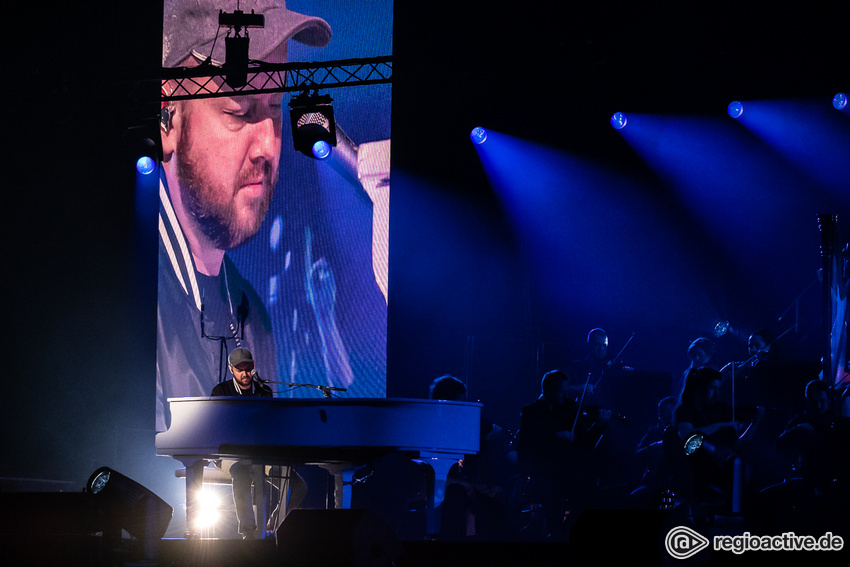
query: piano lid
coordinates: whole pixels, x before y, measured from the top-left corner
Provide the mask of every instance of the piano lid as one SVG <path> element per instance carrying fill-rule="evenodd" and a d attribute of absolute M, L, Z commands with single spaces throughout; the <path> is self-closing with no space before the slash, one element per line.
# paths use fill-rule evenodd
<path fill-rule="evenodd" d="M 424 399 L 357 398 L 305 399 L 217 397 L 169 399 L 172 418 L 170 429 L 156 435 L 157 454 L 176 457 L 197 456 L 202 457 L 251 456 L 253 447 L 264 447 L 365 449 L 466 454 L 477 452 L 479 448 L 481 404 Z"/>

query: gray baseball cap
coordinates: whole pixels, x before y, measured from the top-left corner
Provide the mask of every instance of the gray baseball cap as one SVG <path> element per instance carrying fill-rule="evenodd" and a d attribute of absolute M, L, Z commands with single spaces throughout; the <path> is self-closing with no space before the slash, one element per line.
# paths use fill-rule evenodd
<path fill-rule="evenodd" d="M 236 9 L 234 1 L 220 0 L 164 0 L 162 66 L 168 68 L 177 67 L 193 54 L 202 60 L 209 56 L 215 61 L 221 63 L 225 60 L 225 39 L 228 29 L 219 29 L 218 20 L 220 10 L 231 13 Z M 280 55 L 283 51 L 276 48 L 291 38 L 308 46 L 323 47 L 329 43 L 332 33 L 329 24 L 321 18 L 304 15 L 286 9 L 285 0 L 240 0 L 239 9 L 245 13 L 264 14 L 265 28 L 249 30 L 250 43 L 249 58 L 270 63 L 285 63 Z"/>
<path fill-rule="evenodd" d="M 240 364 L 247 362 L 253 363 L 254 362 L 253 358 L 251 354 L 247 349 L 241 348 L 235 348 L 230 354 L 228 358 L 228 362 L 230 366 L 236 367 Z"/>

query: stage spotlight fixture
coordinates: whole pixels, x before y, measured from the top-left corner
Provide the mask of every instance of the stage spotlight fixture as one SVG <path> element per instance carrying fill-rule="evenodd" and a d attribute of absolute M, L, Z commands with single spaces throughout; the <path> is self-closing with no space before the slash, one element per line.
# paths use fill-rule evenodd
<path fill-rule="evenodd" d="M 314 145 L 318 142 L 325 142 L 327 146 L 326 151 L 330 153 L 330 148 L 337 146 L 336 128 L 331 97 L 327 95 L 319 95 L 315 92 L 311 95 L 305 92 L 291 99 L 289 104 L 294 148 L 308 157 L 320 159 L 328 155 L 321 156 L 315 153 Z M 320 153 L 324 153 L 323 149 Z"/>
<path fill-rule="evenodd" d="M 739 101 L 734 101 L 729 104 L 727 108 L 727 112 L 730 117 L 737 119 L 742 115 L 743 111 L 743 104 Z"/>
<path fill-rule="evenodd" d="M 719 320 L 714 324 L 713 331 L 714 336 L 718 338 L 728 333 L 730 329 L 730 322 L 727 320 Z"/>
<path fill-rule="evenodd" d="M 471 130 L 470 137 L 473 143 L 479 145 L 485 142 L 487 138 L 487 131 L 482 127 L 476 127 Z"/>
<path fill-rule="evenodd" d="M 151 174 L 156 170 L 159 160 L 158 149 L 156 143 L 150 138 L 145 136 L 143 137 L 137 137 L 131 142 L 133 155 L 136 159 L 135 166 L 137 170 L 140 174 L 147 175 Z"/>
<path fill-rule="evenodd" d="M 136 163 L 136 168 L 138 172 L 144 175 L 148 175 L 153 172 L 156 168 L 156 163 L 152 157 L 146 156 L 141 156 Z"/>
<path fill-rule="evenodd" d="M 627 125 L 628 119 L 625 113 L 621 112 L 615 112 L 611 117 L 610 121 L 613 128 L 617 130 L 623 129 Z"/>
<path fill-rule="evenodd" d="M 686 440 L 684 446 L 684 453 L 689 456 L 694 454 L 702 445 L 704 441 L 704 436 L 698 432 L 693 432 Z"/>
<path fill-rule="evenodd" d="M 133 537 L 147 542 L 161 539 L 165 533 L 172 517 L 173 511 L 172 507 L 145 487 L 123 475 L 107 467 L 101 467 L 92 474 L 86 485 L 86 492 L 96 504 L 104 520 L 104 525 L 114 529 L 124 529 Z"/>
<path fill-rule="evenodd" d="M 228 34 L 225 38 L 225 60 L 224 65 L 225 81 L 232 89 L 241 88 L 247 84 L 247 71 L 249 60 L 249 43 L 248 28 L 264 28 L 264 15 L 251 13 L 247 14 L 237 9 L 232 14 L 220 11 L 219 16 L 219 28 L 228 28 Z M 240 34 L 245 27 L 244 36 Z"/>
<path fill-rule="evenodd" d="M 832 102 L 835 109 L 839 110 L 843 110 L 847 105 L 847 96 L 845 93 L 839 92 L 833 98 Z"/>
<path fill-rule="evenodd" d="M 312 149 L 313 156 L 318 159 L 325 159 L 330 155 L 331 151 L 331 146 L 327 142 L 323 140 L 319 140 L 313 144 Z"/>
<path fill-rule="evenodd" d="M 683 447 L 685 455 L 690 456 L 694 455 L 697 451 L 701 450 L 705 451 L 714 463 L 722 467 L 732 462 L 738 456 L 735 452 L 725 447 L 712 443 L 705 435 L 698 431 L 695 431 L 688 436 Z"/>

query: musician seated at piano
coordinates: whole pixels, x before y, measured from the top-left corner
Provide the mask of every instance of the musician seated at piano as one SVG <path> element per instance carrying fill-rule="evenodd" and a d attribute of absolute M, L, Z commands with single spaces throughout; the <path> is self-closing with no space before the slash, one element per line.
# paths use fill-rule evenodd
<path fill-rule="evenodd" d="M 237 348 L 232 351 L 228 358 L 228 367 L 232 378 L 219 383 L 212 389 L 211 396 L 238 396 L 261 397 L 273 397 L 273 393 L 269 386 L 259 380 L 255 372 L 255 364 L 251 352 L 243 348 Z"/>
<path fill-rule="evenodd" d="M 545 537 L 556 539 L 564 539 L 580 508 L 587 503 L 581 498 L 588 495 L 580 484 L 582 463 L 582 456 L 589 452 L 587 445 L 589 439 L 595 439 L 595 435 L 590 434 L 578 402 L 574 399 L 570 376 L 561 370 L 553 370 L 546 373 L 541 380 L 541 393 L 538 399 L 522 408 L 521 413 L 518 447 L 519 466 L 523 475 L 527 478 L 530 498 L 543 507 Z M 598 423 L 607 423 L 611 415 L 610 410 L 599 410 L 599 415 L 593 417 Z"/>
<path fill-rule="evenodd" d="M 688 373 L 678 406 L 673 413 L 673 426 L 684 452 L 684 443 L 697 431 L 709 440 L 712 446 L 719 447 L 722 452 L 729 455 L 740 454 L 755 434 L 757 422 L 764 413 L 764 408 L 754 408 L 749 411 L 741 407 L 733 411 L 732 406 L 721 400 L 722 374 L 713 367 L 692 368 Z M 704 451 L 691 460 L 694 467 L 694 496 L 698 501 L 706 503 L 719 503 L 730 490 L 732 479 L 726 466 L 717 467 L 717 460 L 709 462 Z"/>
<path fill-rule="evenodd" d="M 258 533 L 252 488 L 262 492 L 264 467 L 247 461 L 222 460 L 216 464 L 231 475 L 233 496 L 238 523 L 238 530 L 244 539 L 257 539 Z M 255 362 L 250 351 L 242 347 L 232 350 L 228 358 L 228 368 L 233 378 L 217 384 L 212 391 L 211 396 L 273 397 L 272 389 L 254 377 Z"/>

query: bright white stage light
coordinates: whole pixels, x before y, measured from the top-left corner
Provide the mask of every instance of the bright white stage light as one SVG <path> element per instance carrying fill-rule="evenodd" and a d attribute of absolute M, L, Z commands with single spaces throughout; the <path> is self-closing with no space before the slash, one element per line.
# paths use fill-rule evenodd
<path fill-rule="evenodd" d="M 198 495 L 198 513 L 196 519 L 196 529 L 201 530 L 208 529 L 214 527 L 221 518 L 221 511 L 222 505 L 221 498 L 211 490 L 203 488 Z"/>

